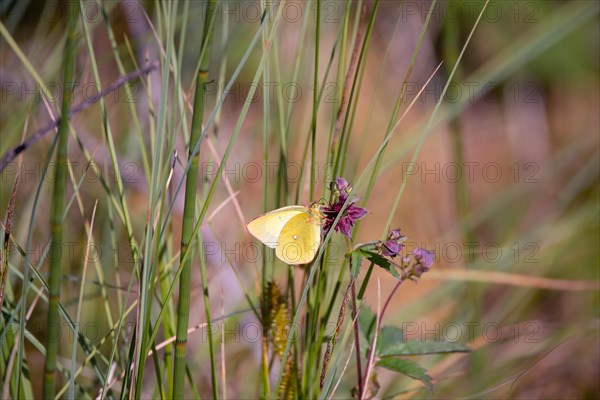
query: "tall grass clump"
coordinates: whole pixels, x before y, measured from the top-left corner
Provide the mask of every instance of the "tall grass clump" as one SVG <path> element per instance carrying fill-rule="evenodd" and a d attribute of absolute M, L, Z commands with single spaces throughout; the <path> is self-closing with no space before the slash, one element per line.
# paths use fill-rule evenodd
<path fill-rule="evenodd" d="M 0 390 L 2 398 L 208 398 L 317 399 L 348 398 L 597 398 L 600 392 L 593 366 L 598 364 L 599 227 L 598 52 L 594 39 L 600 7 L 597 2 L 504 2 L 340 0 L 110 2 L 91 0 L 61 2 L 8 2 L 0 7 L 1 96 L 0 123 L 0 228 Z"/>

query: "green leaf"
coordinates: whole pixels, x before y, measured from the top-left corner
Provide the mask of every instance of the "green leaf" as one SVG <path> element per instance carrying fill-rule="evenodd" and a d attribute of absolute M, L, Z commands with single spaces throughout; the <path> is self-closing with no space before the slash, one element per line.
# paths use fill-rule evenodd
<path fill-rule="evenodd" d="M 376 354 L 380 356 L 386 354 L 389 348 L 395 348 L 400 345 L 404 344 L 404 336 L 402 330 L 394 326 L 385 326 L 380 329 L 377 341 L 376 350 Z"/>
<path fill-rule="evenodd" d="M 401 278 L 400 274 L 396 270 L 394 265 L 388 260 L 382 256 L 376 253 L 369 251 L 363 250 L 359 251 L 368 259 L 388 272 L 397 279 Z"/>
<path fill-rule="evenodd" d="M 369 346 L 372 341 L 373 337 L 376 327 L 376 317 L 368 306 L 363 305 L 360 310 L 357 320 L 359 327 L 360 332 L 361 332 L 369 343 Z"/>
<path fill-rule="evenodd" d="M 357 323 L 359 327 L 359 340 L 361 352 L 364 357 L 368 357 L 368 355 L 372 342 L 376 327 L 376 319 L 370 308 L 364 305 L 359 309 L 359 314 L 357 319 Z"/>
<path fill-rule="evenodd" d="M 398 358 L 383 358 L 376 364 L 392 371 L 398 372 L 411 378 L 422 382 L 429 391 L 433 394 L 434 388 L 431 377 L 423 367 L 412 361 Z"/>
<path fill-rule="evenodd" d="M 411 355 L 434 354 L 461 352 L 471 352 L 470 348 L 462 344 L 458 343 L 442 341 L 437 341 L 401 340 L 394 342 L 389 342 L 383 343 L 384 339 L 383 334 L 387 327 L 380 331 L 381 342 L 377 344 L 377 354 L 380 356 L 392 356 Z M 382 347 L 378 346 L 381 343 Z"/>
<path fill-rule="evenodd" d="M 354 251 L 350 254 L 351 268 L 352 275 L 355 279 L 357 278 L 359 269 L 362 262 L 362 254 L 360 250 L 358 251 Z"/>

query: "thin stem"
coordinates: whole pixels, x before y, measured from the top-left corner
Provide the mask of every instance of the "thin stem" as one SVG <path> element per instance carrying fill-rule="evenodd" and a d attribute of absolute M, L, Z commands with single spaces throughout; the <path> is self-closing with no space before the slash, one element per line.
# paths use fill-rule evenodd
<path fill-rule="evenodd" d="M 194 233 L 199 155 L 194 146 L 201 136 L 206 94 L 206 83 L 208 79 L 208 69 L 210 42 L 213 24 L 212 18 L 217 0 L 210 0 L 207 4 L 204 26 L 200 65 L 197 75 L 192 122 L 188 155 L 192 161 L 186 177 L 185 201 L 182 226 L 181 255 L 182 270 L 180 277 L 180 285 L 175 350 L 175 355 L 173 383 L 173 399 L 184 399 L 185 360 L 190 302 L 191 278 L 191 271 L 192 257 L 182 259 L 194 237 Z M 214 399 L 218 398 L 218 389 L 216 383 L 213 352 L 211 350 L 211 369 L 213 384 L 213 391 Z M 207 296 L 205 292 L 205 300 L 207 321 L 210 325 L 210 309 L 206 302 Z M 212 337 L 209 337 L 209 344 L 212 350 Z M 204 291 L 206 291 L 205 283 L 203 278 Z"/>
<path fill-rule="evenodd" d="M 361 358 L 360 343 L 360 336 L 358 323 L 354 324 L 355 343 L 356 357 L 356 361 L 358 380 L 358 385 L 359 393 L 363 393 L 362 374 Z M 357 300 L 355 289 L 355 283 L 352 277 L 352 285 L 351 289 L 352 295 L 352 309 L 351 307 L 352 314 L 352 318 L 356 321 L 357 313 L 357 308 L 356 304 Z"/>
<path fill-rule="evenodd" d="M 263 74 L 263 85 L 265 86 L 263 98 L 263 130 L 262 134 L 263 140 L 263 165 L 268 165 L 269 151 L 269 136 L 270 130 L 269 121 L 270 115 L 269 92 L 266 86 L 269 82 L 270 67 L 269 58 L 269 45 L 268 41 L 269 33 L 267 28 L 262 33 L 262 48 L 265 58 L 265 64 Z M 268 310 L 266 305 L 268 273 L 267 255 L 270 250 L 264 246 L 263 251 L 261 275 L 261 318 L 263 325 L 263 332 L 267 332 L 268 328 L 267 323 L 269 314 L 271 310 Z M 262 396 L 267 399 L 271 394 L 268 352 L 268 340 L 267 335 L 262 335 L 262 344 L 261 348 L 262 356 L 261 361 Z M 263 211 L 265 214 L 268 210 L 268 196 L 269 180 L 266 173 L 263 182 Z M 265 1 L 261 1 L 261 5 L 264 13 L 266 6 Z M 279 196 L 279 189 L 275 192 Z M 278 174 L 279 178 L 283 175 Z M 268 28 L 268 20 L 266 25 Z"/>
<path fill-rule="evenodd" d="M 147 74 L 158 68 L 159 63 L 155 61 L 143 68 L 121 76 L 106 87 L 101 90 L 95 95 L 89 97 L 71 108 L 68 115 L 71 117 L 80 112 L 85 110 L 102 99 L 102 98 L 118 89 L 132 80 Z M 37 130 L 30 136 L 17 146 L 6 151 L 0 160 L 0 172 L 20 154 L 39 141 L 49 132 L 56 128 L 60 124 L 61 118 L 58 118 L 45 126 Z"/>
<path fill-rule="evenodd" d="M 341 103 L 339 108 L 330 150 L 332 159 L 338 144 L 338 141 L 342 127 L 343 118 L 347 112 L 350 91 L 347 89 L 350 87 L 351 79 L 355 76 L 357 67 L 359 52 L 360 54 L 362 37 L 364 34 L 364 17 L 366 14 L 366 5 L 363 4 L 360 19 L 362 21 L 356 36 L 349 67 L 344 80 Z M 351 88 L 355 88 L 353 84 Z"/>
<path fill-rule="evenodd" d="M 0 254 L 0 266 L 2 270 L 1 274 L 0 293 L 0 308 L 2 307 L 4 298 L 7 278 L 9 270 L 9 264 L 8 259 L 10 238 L 13 222 L 13 214 L 15 205 L 16 195 L 20 179 L 20 175 L 17 174 L 10 198 L 9 204 L 7 210 L 7 214 L 5 228 L 5 234 L 3 248 L 5 256 L 3 260 L 2 254 Z"/>
<path fill-rule="evenodd" d="M 420 52 L 420 48 L 429 24 L 431 16 L 435 7 L 437 0 L 433 0 L 431 4 L 425 21 L 422 28 L 416 45 L 411 58 L 408 69 L 405 75 L 400 92 L 398 96 L 388 124 L 388 125 L 384 138 L 385 141 L 393 134 L 399 112 L 405 98 L 407 85 L 409 81 L 417 57 Z M 366 205 L 369 199 L 378 176 L 385 153 L 386 147 L 384 147 L 378 155 L 376 161 L 375 166 L 372 172 L 364 197 L 364 204 Z M 392 215 L 390 215 L 387 226 L 382 235 L 382 240 L 387 233 Z"/>
<path fill-rule="evenodd" d="M 79 4 L 75 2 L 68 2 L 68 22 L 69 26 L 64 63 L 63 95 L 61 113 L 62 117 L 59 124 L 58 139 L 57 162 L 51 212 L 51 251 L 54 253 L 50 260 L 49 273 L 49 288 L 47 330 L 49 340 L 46 347 L 46 355 L 44 369 L 43 398 L 54 398 L 55 390 L 55 376 L 56 364 L 59 347 L 59 305 L 62 268 L 62 259 L 61 255 L 63 235 L 62 220 L 64 209 L 64 195 L 67 177 L 67 152 L 69 125 L 69 113 L 72 96 L 73 81 L 76 47 L 77 24 L 79 12 Z"/>
<path fill-rule="evenodd" d="M 363 376 L 362 386 L 365 390 L 368 386 L 370 372 L 373 368 L 374 358 L 377 342 L 377 336 L 381 328 L 381 322 L 386 311 L 395 293 L 403 282 L 404 282 L 404 278 L 400 278 L 396 284 L 389 295 L 383 307 L 377 314 L 376 323 L 375 335 L 372 343 L 370 347 L 367 359 L 367 364 L 364 377 Z M 366 393 L 360 390 L 361 396 L 360 394 L 359 399 L 363 399 Z M 380 294 L 380 285 L 378 280 L 378 294 Z M 380 295 L 378 295 L 378 306 L 380 303 Z"/>
<path fill-rule="evenodd" d="M 371 38 L 375 23 L 375 19 L 378 12 L 380 1 L 376 0 L 374 4 L 366 31 L 364 39 L 361 46 L 358 62 L 352 82 L 352 86 L 347 110 L 344 117 L 338 151 L 335 160 L 334 169 L 335 173 L 334 176 L 339 176 L 343 174 L 344 170 L 344 166 L 347 154 L 349 141 L 355 114 L 360 96 L 361 87 L 365 71 L 365 65 L 370 45 Z M 357 43 L 360 38 L 359 33 L 357 33 Z M 350 105 L 352 105 L 352 111 L 349 110 Z M 365 20 L 361 17 L 362 24 Z M 364 30 L 364 26 L 358 28 Z M 363 12 L 367 9 L 363 7 Z"/>
<path fill-rule="evenodd" d="M 367 363 L 365 369 L 365 373 L 363 378 L 362 387 L 363 388 L 359 393 L 358 400 L 364 400 L 368 386 L 369 379 L 373 366 L 375 352 L 377 344 L 378 336 L 380 329 L 382 314 L 380 307 L 381 292 L 380 287 L 380 282 L 378 279 L 378 298 L 377 305 L 378 311 L 376 315 L 376 328 L 374 332 L 373 339 L 372 343 L 371 343 L 367 358 Z M 391 298 L 391 294 L 386 303 L 386 307 Z"/>
<path fill-rule="evenodd" d="M 320 24 L 321 12 L 320 13 L 321 4 L 320 0 L 317 0 L 316 7 L 316 20 L 315 43 L 314 71 L 313 88 L 313 108 L 311 126 L 311 149 L 310 182 L 309 198 L 312 199 L 314 194 L 316 159 L 317 114 L 318 106 L 318 84 L 319 50 Z"/>
<path fill-rule="evenodd" d="M 202 286 L 204 309 L 205 307 L 205 316 L 208 326 L 212 328 L 212 322 L 211 309 L 207 276 L 206 269 L 206 257 L 202 243 L 203 241 L 201 236 L 201 232 L 198 232 L 198 245 L 200 249 L 200 269 Z M 211 380 L 213 392 L 213 399 L 218 400 L 219 396 L 218 395 L 217 372 L 214 351 L 214 334 L 213 329 L 208 329 L 208 338 L 209 354 L 211 369 Z"/>
<path fill-rule="evenodd" d="M 354 279 L 352 276 L 349 284 L 345 293 L 338 317 L 334 334 L 331 340 L 327 344 L 326 352 L 325 352 L 321 374 L 320 379 L 320 388 L 323 389 L 325 383 L 325 379 L 330 359 L 339 335 L 344 319 L 346 312 L 347 306 L 350 296 L 351 289 L 354 283 Z"/>
<path fill-rule="evenodd" d="M 372 261 L 363 280 L 363 284 L 362 284 L 358 294 L 358 299 L 363 299 L 365 292 L 373 270 L 374 268 L 374 264 Z"/>

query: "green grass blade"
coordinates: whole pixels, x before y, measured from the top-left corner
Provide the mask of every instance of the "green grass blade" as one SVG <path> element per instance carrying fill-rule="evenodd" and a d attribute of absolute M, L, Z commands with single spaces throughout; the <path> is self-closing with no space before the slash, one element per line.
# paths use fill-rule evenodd
<path fill-rule="evenodd" d="M 186 175 L 186 187 L 182 228 L 181 257 L 185 254 L 193 239 L 192 233 L 195 219 L 199 156 L 199 152 L 194 152 L 193 144 L 198 141 L 202 133 L 202 127 L 206 95 L 206 83 L 208 79 L 208 64 L 212 37 L 214 10 L 217 0 L 212 0 L 207 3 L 201 51 L 202 55 L 196 81 L 196 86 L 191 130 L 188 153 L 188 157 L 191 163 Z M 175 349 L 173 399 L 184 399 L 185 358 L 190 302 L 191 272 L 191 256 L 186 260 L 179 260 L 183 266 L 180 278 L 180 284 L 178 312 Z M 216 381 L 216 369 L 214 363 L 214 355 L 211 342 L 211 371 L 214 399 L 218 398 L 218 389 Z M 208 310 L 207 315 L 207 321 L 210 325 L 210 314 Z"/>
<path fill-rule="evenodd" d="M 63 95 L 61 112 L 62 116 L 59 126 L 58 133 L 57 165 L 52 203 L 51 225 L 52 233 L 51 243 L 54 249 L 59 251 L 50 259 L 49 292 L 49 302 L 47 324 L 48 333 L 49 337 L 59 338 L 59 315 L 58 304 L 60 300 L 60 291 L 62 268 L 61 254 L 63 247 L 63 236 L 62 225 L 63 207 L 67 176 L 67 152 L 69 121 L 69 113 L 71 102 L 75 62 L 77 25 L 79 13 L 79 5 L 73 1 L 68 7 L 69 13 L 68 20 L 69 28 L 64 62 Z M 47 398 L 53 398 L 55 391 L 55 375 L 56 363 L 59 347 L 59 340 L 49 340 L 46 349 L 46 356 L 44 365 L 43 396 Z"/>

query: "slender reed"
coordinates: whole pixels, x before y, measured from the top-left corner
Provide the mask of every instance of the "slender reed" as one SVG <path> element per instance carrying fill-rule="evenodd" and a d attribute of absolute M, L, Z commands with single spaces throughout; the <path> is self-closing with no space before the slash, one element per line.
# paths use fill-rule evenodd
<path fill-rule="evenodd" d="M 321 5 L 320 0 L 317 0 L 316 5 L 316 11 L 315 44 L 314 71 L 313 82 L 313 108 L 311 122 L 311 159 L 310 172 L 311 170 L 309 196 L 312 200 L 314 194 L 315 176 L 316 151 L 317 125 L 318 97 L 318 93 L 316 88 L 318 88 L 319 53 L 320 22 L 321 16 Z"/>
<path fill-rule="evenodd" d="M 62 221 L 64 209 L 64 194 L 67 177 L 67 151 L 69 127 L 69 115 L 72 93 L 76 46 L 77 23 L 79 12 L 79 4 L 75 2 L 68 2 L 68 25 L 69 25 L 64 63 L 63 94 L 61 113 L 63 117 L 60 121 L 58 132 L 57 164 L 51 210 L 51 251 L 55 254 L 50 258 L 49 275 L 49 290 L 47 328 L 48 342 L 46 348 L 46 355 L 44 367 L 43 398 L 54 398 L 55 388 L 55 374 L 56 364 L 59 347 L 59 300 L 62 269 L 61 256 L 63 234 L 62 227 Z"/>
<path fill-rule="evenodd" d="M 194 101 L 194 105 L 188 155 L 192 161 L 186 177 L 186 184 L 185 199 L 182 228 L 181 253 L 182 271 L 180 277 L 180 283 L 175 352 L 173 391 L 173 398 L 178 399 L 184 398 L 185 358 L 190 302 L 191 274 L 192 257 L 182 258 L 194 238 L 193 231 L 195 220 L 197 180 L 198 174 L 199 152 L 195 152 L 195 145 L 201 136 L 206 94 L 206 83 L 208 79 L 208 70 L 210 42 L 213 25 L 212 17 L 217 0 L 210 0 L 207 4 L 205 16 L 200 65 L 198 70 Z M 219 397 L 214 375 L 215 371 L 212 367 L 214 399 Z M 214 357 L 211 350 L 211 364 L 214 368 Z M 209 343 L 212 347 L 212 337 L 209 337 Z"/>
<path fill-rule="evenodd" d="M 268 340 L 267 335 L 262 335 L 261 346 L 261 394 L 265 399 L 271 395 L 268 348 Z M 267 322 L 270 311 L 267 306 L 267 282 L 269 278 L 267 276 L 267 253 L 270 250 L 264 249 L 262 260 L 261 277 L 261 318 L 263 325 L 263 332 L 267 332 L 269 328 Z M 263 105 L 263 161 L 266 166 L 268 162 L 269 146 L 269 123 L 270 113 L 268 89 L 264 90 Z M 269 181 L 267 176 L 265 175 L 263 183 L 263 212 L 268 212 L 268 195 Z M 269 60 L 269 51 L 268 38 L 269 34 L 268 29 L 262 31 L 262 51 Z M 263 75 L 263 84 L 265 85 L 270 81 L 269 77 L 270 73 L 269 63 L 268 60 L 265 64 Z M 279 194 L 279 183 L 276 191 L 277 197 Z M 264 11 L 265 3 L 261 2 Z M 281 147 L 285 146 L 283 139 Z"/>

